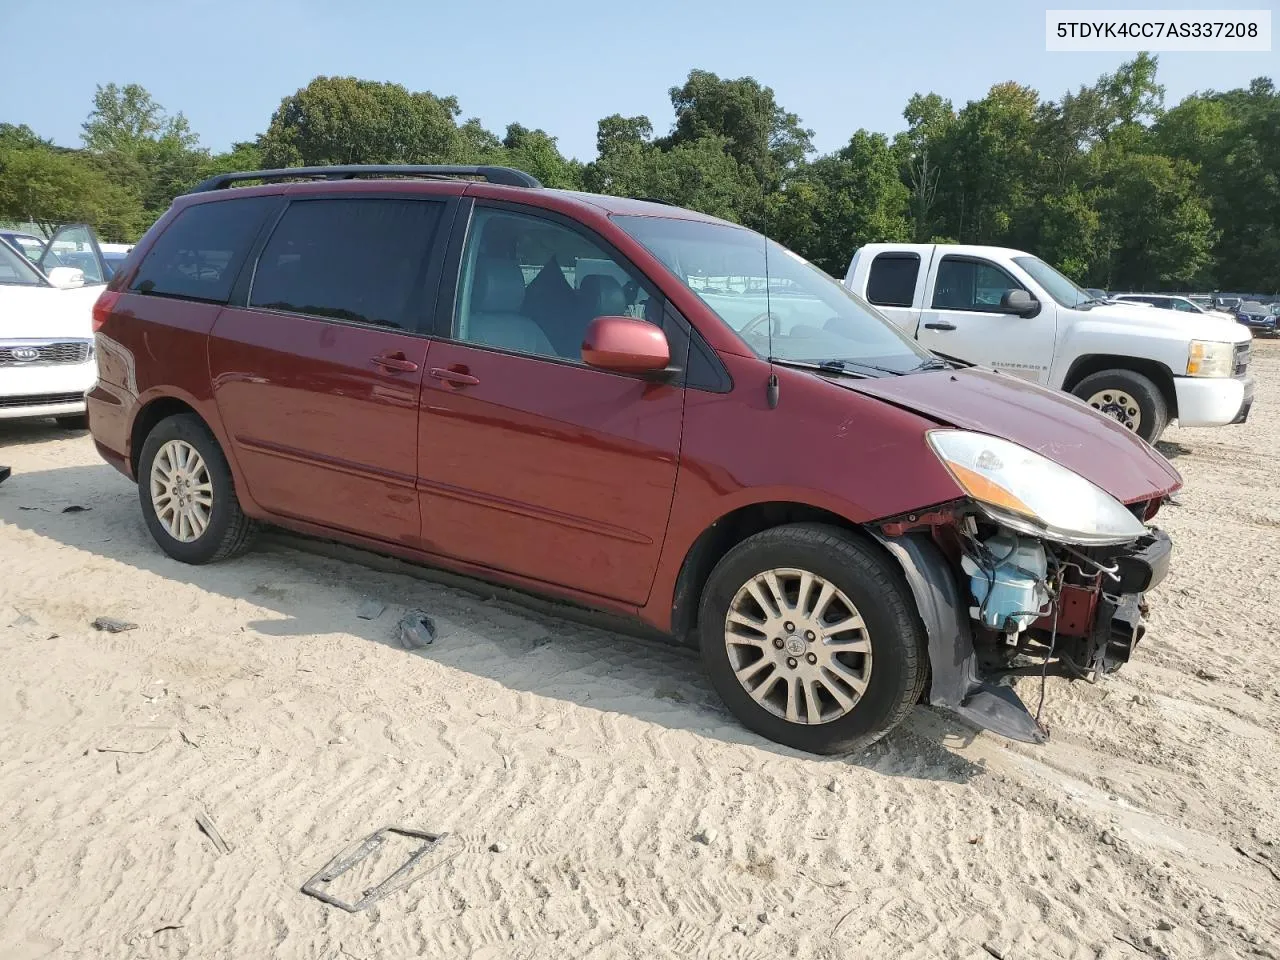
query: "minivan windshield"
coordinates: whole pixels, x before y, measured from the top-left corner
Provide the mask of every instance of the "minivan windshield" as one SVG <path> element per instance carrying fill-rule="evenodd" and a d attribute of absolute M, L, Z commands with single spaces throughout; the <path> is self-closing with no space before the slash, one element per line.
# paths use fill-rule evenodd
<path fill-rule="evenodd" d="M 1021 267 L 1059 304 L 1065 307 L 1073 308 L 1089 302 L 1097 302 L 1098 298 L 1092 296 L 1054 268 L 1039 258 L 1031 256 L 1016 256 L 1012 261 Z"/>
<path fill-rule="evenodd" d="M 763 359 L 829 366 L 859 372 L 907 373 L 928 366 L 935 359 L 864 302 L 856 298 L 838 282 L 791 251 L 753 231 L 726 224 L 648 216 L 614 216 L 613 221 L 657 257 L 676 278 L 696 294 Z"/>

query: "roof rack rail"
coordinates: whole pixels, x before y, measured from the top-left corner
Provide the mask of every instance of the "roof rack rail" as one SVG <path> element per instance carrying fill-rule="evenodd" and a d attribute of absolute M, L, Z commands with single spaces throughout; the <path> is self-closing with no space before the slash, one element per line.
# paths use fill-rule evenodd
<path fill-rule="evenodd" d="M 671 201 L 650 197 L 633 197 L 632 199 L 642 202 L 646 202 L 670 206 L 676 206 L 677 204 Z"/>
<path fill-rule="evenodd" d="M 365 177 L 479 178 L 494 184 L 532 188 L 542 187 L 541 183 L 531 175 L 513 168 L 498 166 L 483 166 L 372 164 L 302 167 L 223 173 L 209 178 L 192 188 L 191 193 L 219 190 L 239 181 L 254 180 L 267 181 L 306 178 L 337 180 Z"/>

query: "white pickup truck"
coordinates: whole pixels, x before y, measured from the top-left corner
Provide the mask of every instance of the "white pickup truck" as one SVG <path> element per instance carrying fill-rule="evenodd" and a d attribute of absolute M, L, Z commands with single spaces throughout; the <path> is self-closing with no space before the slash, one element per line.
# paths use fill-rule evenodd
<path fill-rule="evenodd" d="M 868 244 L 854 254 L 843 284 L 936 355 L 994 369 L 1070 392 L 1153 443 L 1173 418 L 1185 427 L 1244 423 L 1252 403 L 1253 383 L 1247 372 L 1252 334 L 1245 326 L 1210 316 L 1098 301 L 1041 259 L 1020 251 L 988 246 L 929 244 Z"/>

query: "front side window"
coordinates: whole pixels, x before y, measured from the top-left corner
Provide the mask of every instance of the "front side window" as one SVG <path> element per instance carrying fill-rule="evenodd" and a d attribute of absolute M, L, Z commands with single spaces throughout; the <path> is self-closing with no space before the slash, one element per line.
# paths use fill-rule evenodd
<path fill-rule="evenodd" d="M 0 241 L 0 284 L 6 285 L 29 286 L 39 286 L 43 282 L 28 260 L 6 243 Z"/>
<path fill-rule="evenodd" d="M 1190 302 L 1189 301 L 1175 300 L 1173 303 L 1173 308 L 1183 312 L 1201 313 L 1200 309 Z"/>
<path fill-rule="evenodd" d="M 222 303 L 228 300 L 238 272 L 268 211 L 278 203 L 277 197 L 249 197 L 194 204 L 181 211 L 157 239 L 145 255 L 129 289 L 138 293 Z"/>
<path fill-rule="evenodd" d="M 259 259 L 249 300 L 249 307 L 278 310 L 355 323 L 398 328 L 414 328 L 419 319 L 414 310 L 425 259 L 440 220 L 442 204 L 435 200 L 359 198 L 299 200 L 291 204 L 274 230 Z"/>
<path fill-rule="evenodd" d="M 761 358 L 808 363 L 838 362 L 904 373 L 919 368 L 931 357 L 871 307 L 818 268 L 782 246 L 750 230 L 728 224 L 663 217 L 615 216 L 612 221 L 650 251 L 678 281 L 690 289 Z"/>
<path fill-rule="evenodd" d="M 950 257 L 944 257 L 938 268 L 932 304 L 933 308 L 986 312 L 997 312 L 1004 294 L 1010 290 L 1023 288 L 1004 271 L 991 262 Z"/>
<path fill-rule="evenodd" d="M 883 253 L 875 257 L 870 270 L 867 287 L 867 298 L 870 303 L 879 306 L 912 307 L 921 259 L 918 254 Z"/>
<path fill-rule="evenodd" d="M 539 217 L 479 207 L 470 226 L 460 274 L 453 336 L 457 339 L 521 353 L 579 361 L 584 334 L 591 321 L 599 316 L 628 316 L 660 323 L 660 305 L 637 276 L 587 237 L 563 225 Z"/>

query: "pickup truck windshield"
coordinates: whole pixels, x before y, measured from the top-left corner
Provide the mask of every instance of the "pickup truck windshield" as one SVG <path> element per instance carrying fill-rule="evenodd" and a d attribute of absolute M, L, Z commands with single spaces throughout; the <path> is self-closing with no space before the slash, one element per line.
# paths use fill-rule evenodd
<path fill-rule="evenodd" d="M 661 217 L 615 216 L 613 221 L 650 251 L 681 282 L 695 293 L 763 359 L 843 366 L 860 373 L 867 369 L 903 374 L 920 368 L 933 358 L 869 306 L 849 293 L 841 284 L 791 251 L 753 231 L 728 225 Z"/>
<path fill-rule="evenodd" d="M 1092 296 L 1054 268 L 1038 258 L 1030 256 L 1013 257 L 1013 262 L 1021 267 L 1060 305 L 1071 308 L 1090 302 L 1095 302 L 1098 298 Z"/>

